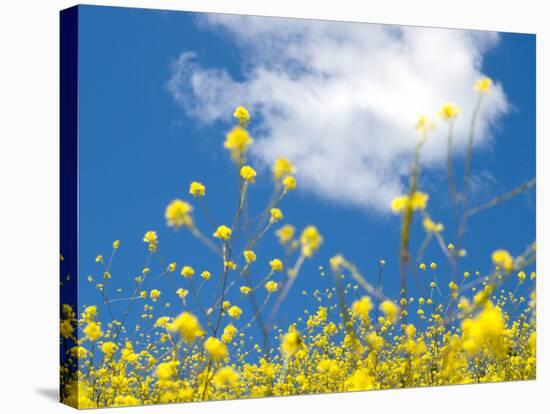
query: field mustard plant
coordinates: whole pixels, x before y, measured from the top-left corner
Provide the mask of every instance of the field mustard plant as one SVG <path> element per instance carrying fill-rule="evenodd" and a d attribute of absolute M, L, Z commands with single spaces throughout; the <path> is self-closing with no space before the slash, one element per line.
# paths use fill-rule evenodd
<path fill-rule="evenodd" d="M 137 274 L 123 276 L 110 266 L 115 256 L 123 253 L 119 239 L 112 243 L 112 254 L 89 258 L 100 270 L 86 279 L 97 292 L 99 301 L 77 310 L 65 303 L 61 308 L 60 339 L 64 351 L 61 365 L 62 401 L 77 408 L 86 408 L 276 396 L 535 379 L 536 369 L 536 272 L 528 267 L 536 262 L 536 243 L 514 254 L 497 245 L 481 268 L 492 268 L 486 275 L 466 261 L 466 250 L 460 237 L 453 238 L 445 225 L 430 218 L 429 194 L 418 190 L 421 148 L 434 126 L 427 116 L 420 117 L 415 127 L 420 137 L 415 149 L 409 191 L 392 199 L 390 208 L 401 217 L 401 241 L 418 229 L 424 239 L 415 258 L 412 240 L 401 244 L 400 258 L 373 259 L 375 274 L 365 274 L 342 253 L 328 252 L 322 232 L 324 224 L 300 226 L 289 224 L 279 205 L 297 189 L 294 164 L 284 156 L 275 159 L 271 169 L 275 194 L 252 222 L 243 212 L 248 201 L 246 187 L 260 177 L 252 165 L 245 165 L 245 156 L 253 142 L 247 129 L 251 120 L 248 109 L 239 105 L 232 114 L 237 123 L 226 135 L 224 145 L 235 164 L 239 184 L 237 210 L 224 225 L 208 215 L 212 230 L 203 232 L 193 218 L 193 205 L 177 197 L 167 205 L 164 214 L 168 230 L 188 229 L 182 236 L 203 244 L 219 263 L 218 268 L 208 266 L 197 278 L 193 267 L 185 264 L 176 278 L 176 262 L 160 258 L 158 230 L 146 230 L 142 240 L 148 246 L 146 263 Z M 306 278 L 311 289 L 300 292 L 304 307 L 298 319 L 278 318 L 289 294 L 295 294 L 294 282 Z M 421 294 L 413 294 L 404 283 L 397 295 L 388 295 L 384 287 L 388 278 L 416 275 Z M 187 196 L 207 215 L 204 184 L 192 180 Z M 129 296 L 111 299 L 118 277 L 130 277 L 136 284 Z M 459 107 L 447 102 L 438 114 L 451 124 L 458 120 Z M 479 97 L 489 93 L 493 81 L 484 77 L 473 86 Z M 154 281 L 162 277 L 173 277 L 173 291 L 159 290 Z M 122 315 L 114 314 L 111 303 L 127 300 L 126 310 Z M 278 251 L 263 252 L 261 242 L 271 237 Z M 426 246 L 433 242 L 442 254 L 437 257 Z M 401 274 L 391 273 L 392 262 L 400 264 Z M 140 317 L 132 325 L 127 318 L 131 311 Z M 209 303 L 198 293 L 208 289 Z M 258 335 L 252 335 L 252 327 L 257 326 Z M 451 274 L 441 274 L 448 266 Z"/>

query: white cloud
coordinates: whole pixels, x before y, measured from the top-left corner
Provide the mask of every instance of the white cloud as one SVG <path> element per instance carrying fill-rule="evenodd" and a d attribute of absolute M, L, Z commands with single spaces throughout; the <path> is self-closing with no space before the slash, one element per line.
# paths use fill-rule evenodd
<path fill-rule="evenodd" d="M 413 127 L 420 114 L 436 114 L 442 103 L 452 100 L 463 109 L 456 125 L 456 152 L 465 148 L 470 115 L 476 99 L 472 86 L 480 76 L 483 54 L 499 41 L 496 33 L 429 28 L 224 15 L 209 15 L 199 23 L 206 30 L 214 29 L 234 40 L 242 56 L 242 80 L 234 80 L 225 68 L 205 68 L 200 65 L 200 57 L 192 52 L 183 53 L 175 64 L 169 87 L 175 98 L 189 114 L 206 123 L 229 119 L 235 106 L 241 104 L 248 106 L 253 117 L 255 142 L 253 154 L 257 161 L 269 163 L 278 156 L 286 156 L 296 164 L 301 188 L 329 200 L 380 211 L 386 210 L 392 197 L 402 192 L 410 165 L 409 156 L 418 137 Z M 508 104 L 501 86 L 497 84 L 487 97 L 479 117 L 477 143 L 482 145 L 491 139 L 490 128 L 507 109 Z M 446 156 L 446 126 L 437 121 L 437 127 L 430 136 L 422 155 L 425 167 L 441 166 Z"/>

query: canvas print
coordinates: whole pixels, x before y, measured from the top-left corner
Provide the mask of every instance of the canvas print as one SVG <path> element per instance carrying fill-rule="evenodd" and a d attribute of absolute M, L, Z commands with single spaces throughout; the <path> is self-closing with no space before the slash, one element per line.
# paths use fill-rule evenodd
<path fill-rule="evenodd" d="M 300 19 L 88 6 L 77 6 L 61 12 L 61 229 L 60 382 L 62 403 L 79 408 L 127 406 L 529 380 L 536 377 L 536 294 L 535 35 L 527 34 Z"/>

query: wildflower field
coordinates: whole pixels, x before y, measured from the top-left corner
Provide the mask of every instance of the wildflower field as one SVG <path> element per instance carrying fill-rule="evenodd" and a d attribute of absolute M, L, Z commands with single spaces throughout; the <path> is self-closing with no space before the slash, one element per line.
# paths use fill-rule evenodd
<path fill-rule="evenodd" d="M 411 127 L 411 139 L 418 143 L 410 157 L 410 174 L 406 193 L 393 199 L 391 210 L 400 217 L 400 226 L 387 230 L 401 234 L 394 258 L 368 258 L 379 267 L 375 274 L 363 272 L 346 253 L 346 245 L 334 252 L 324 250 L 323 223 L 289 223 L 285 218 L 284 207 L 300 189 L 292 159 L 277 158 L 271 167 L 272 196 L 260 211 L 249 211 L 248 202 L 253 198 L 258 176 L 247 151 L 255 144 L 248 128 L 255 118 L 241 105 L 234 112 L 235 125 L 227 133 L 223 144 L 236 176 L 234 200 L 226 204 L 229 211 L 222 221 L 208 209 L 209 189 L 194 177 L 174 190 L 175 198 L 164 209 L 165 229 L 143 229 L 143 258 L 134 258 L 142 272 L 132 276 L 112 272 L 112 266 L 124 251 L 124 240 L 109 241 L 113 248 L 95 257 L 96 274 L 78 276 L 81 287 L 95 291 L 96 302 L 74 306 L 62 304 L 60 326 L 61 362 L 61 397 L 64 404 L 85 408 L 296 395 L 535 379 L 536 370 L 535 273 L 536 251 L 535 239 L 521 251 L 508 251 L 504 240 L 494 240 L 492 255 L 483 263 L 469 263 L 468 248 L 463 242 L 469 218 L 478 214 L 490 214 L 490 209 L 535 186 L 534 179 L 478 206 L 469 203 L 477 115 L 493 83 L 485 77 L 472 86 L 478 100 L 474 108 L 459 108 L 451 102 L 443 104 L 440 113 L 422 117 Z M 428 194 L 420 186 L 422 149 L 433 128 L 448 128 L 448 193 Z M 192 265 L 162 257 L 162 235 L 174 231 L 198 244 L 218 263 L 215 267 Z M 292 323 L 281 324 L 278 317 L 298 279 L 307 279 L 310 289 L 301 293 L 316 304 L 314 309 L 304 306 L 303 314 Z M 453 126 L 458 117 L 471 117 L 463 177 L 452 172 Z M 451 229 L 430 215 L 430 199 L 447 196 L 458 225 Z M 118 292 L 112 286 L 119 277 L 134 278 L 133 289 Z M 267 237 L 277 237 L 280 249 L 266 252 L 261 243 Z M 397 292 L 384 291 L 386 280 L 398 281 Z M 171 279 L 171 292 L 158 287 L 159 280 Z M 438 255 L 426 256 L 427 246 L 437 245 Z M 399 263 L 398 272 L 386 271 L 388 262 Z M 413 244 L 413 232 L 420 232 L 421 245 Z M 324 265 L 312 266 L 313 257 Z"/>

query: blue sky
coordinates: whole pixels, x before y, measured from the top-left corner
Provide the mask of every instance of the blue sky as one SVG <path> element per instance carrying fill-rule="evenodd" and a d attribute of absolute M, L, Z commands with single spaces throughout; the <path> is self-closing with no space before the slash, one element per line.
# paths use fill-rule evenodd
<path fill-rule="evenodd" d="M 222 145 L 225 134 L 232 124 L 230 114 L 201 119 L 189 101 L 178 101 L 169 87 L 178 58 L 185 52 L 194 51 L 198 65 L 194 73 L 205 68 L 224 70 L 234 82 L 247 82 L 254 57 L 242 47 L 252 40 L 239 40 L 239 35 L 199 19 L 198 14 L 81 6 L 79 48 L 79 276 L 82 282 L 88 274 L 100 277 L 100 267 L 93 261 L 97 254 L 110 255 L 112 240 L 121 239 L 121 247 L 112 267 L 111 292 L 120 286 L 128 293 L 147 256 L 147 248 L 141 237 L 148 230 L 157 230 L 163 259 L 193 266 L 196 270 L 208 269 L 214 274 L 219 267 L 213 255 L 185 231 L 175 232 L 165 226 L 164 208 L 174 198 L 190 199 L 187 193 L 190 181 L 199 180 L 207 186 L 207 205 L 218 222 L 230 224 L 232 213 L 226 208 L 235 204 L 235 169 Z M 387 261 L 384 284 L 387 295 L 397 295 L 398 272 L 399 218 L 380 209 L 384 199 L 372 193 L 364 196 L 383 201 L 370 204 L 363 199 L 352 199 L 353 191 L 343 191 L 336 201 L 319 182 L 307 175 L 310 167 L 304 166 L 304 180 L 299 179 L 299 189 L 281 204 L 286 220 L 300 229 L 314 223 L 326 239 L 319 253 L 307 262 L 280 316 L 280 325 L 285 326 L 297 317 L 297 310 L 315 304 L 299 293 L 304 289 L 326 288 L 329 281 L 320 277 L 317 268 L 339 251 L 358 266 L 368 279 L 374 282 L 380 258 Z M 493 78 L 505 93 L 508 109 L 487 124 L 486 135 L 490 137 L 476 150 L 473 168 L 479 185 L 472 197 L 472 205 L 488 200 L 535 176 L 535 37 L 530 35 L 500 34 L 500 41 L 483 51 L 481 72 Z M 464 242 L 469 254 L 461 270 L 490 270 L 490 253 L 497 248 L 505 248 L 517 254 L 535 239 L 535 192 L 530 191 L 471 220 Z M 447 184 L 434 147 L 430 162 L 421 178 L 422 187 L 431 194 L 430 213 L 445 224 L 450 220 Z M 270 174 L 262 165 L 266 159 L 260 150 L 250 162 L 258 164 L 259 177 L 251 192 L 250 209 L 258 211 L 263 207 L 271 191 Z M 252 132 L 257 134 L 259 148 L 272 148 L 281 132 L 274 128 L 264 112 L 252 110 Z M 268 270 L 268 260 L 282 254 L 273 234 L 268 234 L 257 249 L 258 261 L 252 270 L 259 280 Z M 180 312 L 174 286 L 187 287 L 178 272 L 152 286 L 162 290 L 163 298 L 173 303 L 172 313 Z M 84 281 L 79 289 L 81 303 L 98 303 L 97 293 Z M 428 259 L 443 264 L 441 253 L 433 245 L 428 251 Z M 196 221 L 205 233 L 212 233 L 206 221 L 197 210 Z M 417 222 L 412 250 L 418 249 L 422 233 Z M 455 170 L 460 174 L 463 157 L 456 157 Z M 261 108 L 262 102 L 254 99 L 250 108 Z M 198 96 L 196 101 L 212 106 L 206 98 Z M 212 291 L 205 287 L 204 298 L 210 297 Z M 265 65 L 274 62 L 262 54 Z M 411 143 L 416 138 L 411 126 Z M 241 303 L 241 296 L 229 298 Z M 247 303 L 243 309 L 250 314 Z"/>

